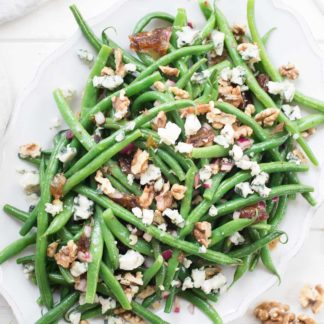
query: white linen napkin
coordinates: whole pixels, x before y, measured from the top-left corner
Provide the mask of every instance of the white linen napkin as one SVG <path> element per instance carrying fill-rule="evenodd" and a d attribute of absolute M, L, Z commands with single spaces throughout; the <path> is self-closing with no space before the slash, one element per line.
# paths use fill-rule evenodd
<path fill-rule="evenodd" d="M 8 79 L 3 67 L 0 64 L 0 142 L 1 140 L 7 125 L 12 109 L 12 102 L 10 92 L 10 87 Z"/>
<path fill-rule="evenodd" d="M 48 0 L 0 0 L 0 24 L 9 21 L 25 14 L 29 12 L 37 7 L 42 3 L 43 3 Z"/>

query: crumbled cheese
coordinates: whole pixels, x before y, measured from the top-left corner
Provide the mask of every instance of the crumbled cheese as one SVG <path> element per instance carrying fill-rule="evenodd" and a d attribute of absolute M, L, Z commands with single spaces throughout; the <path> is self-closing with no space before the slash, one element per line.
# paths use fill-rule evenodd
<path fill-rule="evenodd" d="M 35 269 L 35 267 L 33 263 L 25 263 L 27 264 L 23 264 L 23 272 L 25 276 L 29 279 L 30 277 L 33 273 Z"/>
<path fill-rule="evenodd" d="M 298 165 L 302 164 L 301 163 L 301 161 L 298 156 L 297 156 L 292 152 L 288 152 L 287 156 L 286 157 L 287 161 L 290 162 L 294 163 Z"/>
<path fill-rule="evenodd" d="M 184 219 L 183 218 L 177 209 L 172 209 L 168 208 L 163 211 L 163 216 L 168 216 L 166 217 L 170 218 L 171 222 L 179 227 L 183 227 L 185 223 Z"/>
<path fill-rule="evenodd" d="M 154 215 L 154 211 L 149 209 L 143 209 L 143 213 L 142 220 L 143 224 L 147 225 L 151 225 L 153 221 Z"/>
<path fill-rule="evenodd" d="M 199 249 L 199 253 L 202 253 L 203 254 L 207 252 L 207 250 L 205 246 L 200 246 Z"/>
<path fill-rule="evenodd" d="M 109 324 L 124 324 L 124 320 L 118 317 L 110 316 L 109 315 L 107 319 L 108 323 Z"/>
<path fill-rule="evenodd" d="M 194 83 L 197 84 L 202 84 L 209 78 L 211 74 L 210 71 L 206 70 L 205 70 L 201 72 L 195 72 L 192 76 L 190 80 Z"/>
<path fill-rule="evenodd" d="M 288 105 L 282 105 L 282 109 L 287 117 L 291 120 L 297 120 L 301 118 L 302 118 L 300 107 L 298 105 L 294 106 Z"/>
<path fill-rule="evenodd" d="M 239 211 L 235 211 L 233 214 L 233 219 L 235 220 L 240 218 L 240 212 Z"/>
<path fill-rule="evenodd" d="M 235 192 L 237 193 L 244 198 L 246 198 L 249 194 L 253 194 L 253 190 L 252 190 L 249 182 L 244 182 L 237 184 L 235 187 Z"/>
<path fill-rule="evenodd" d="M 292 101 L 295 94 L 295 86 L 290 82 L 286 80 L 282 82 L 275 82 L 269 81 L 267 84 L 268 89 L 269 93 L 270 93 L 274 95 L 280 95 L 280 96 L 283 100 L 287 102 L 291 102 Z"/>
<path fill-rule="evenodd" d="M 233 159 L 235 161 L 240 161 L 238 160 L 242 159 L 243 155 L 244 155 L 243 151 L 241 147 L 235 144 L 229 152 L 229 154 Z"/>
<path fill-rule="evenodd" d="M 247 61 L 256 62 L 260 61 L 260 55 L 258 46 L 255 44 L 249 43 L 246 43 L 238 45 L 238 50 L 243 60 Z"/>
<path fill-rule="evenodd" d="M 181 284 L 182 283 L 178 280 L 172 280 L 171 283 L 171 287 L 179 287 Z"/>
<path fill-rule="evenodd" d="M 93 86 L 97 88 L 105 88 L 111 90 L 113 90 L 120 86 L 124 81 L 122 77 L 117 75 L 112 75 L 114 76 L 105 75 L 107 76 L 95 76 L 93 79 Z"/>
<path fill-rule="evenodd" d="M 77 52 L 78 57 L 79 57 L 82 62 L 88 65 L 92 63 L 94 59 L 94 55 L 87 50 L 85 49 L 78 49 Z"/>
<path fill-rule="evenodd" d="M 226 277 L 221 273 L 219 273 L 207 280 L 205 280 L 201 286 L 201 289 L 207 294 L 212 293 L 210 292 L 218 290 L 220 289 L 226 285 L 227 281 Z"/>
<path fill-rule="evenodd" d="M 164 179 L 162 177 L 158 179 L 154 184 L 154 191 L 156 192 L 160 192 L 163 188 L 164 183 Z"/>
<path fill-rule="evenodd" d="M 61 90 L 63 97 L 64 97 L 67 102 L 68 100 L 68 102 L 72 100 L 76 93 L 76 89 L 72 87 L 64 87 L 59 89 Z"/>
<path fill-rule="evenodd" d="M 206 276 L 205 271 L 202 267 L 201 269 L 193 269 L 191 275 L 191 276 L 193 280 L 194 288 L 200 288 L 203 284 L 205 280 Z"/>
<path fill-rule="evenodd" d="M 24 170 L 24 171 L 20 180 L 20 184 L 23 188 L 24 192 L 28 195 L 39 191 L 39 186 L 40 182 L 39 173 L 36 171 L 30 171 Z"/>
<path fill-rule="evenodd" d="M 144 258 L 141 254 L 133 250 L 129 250 L 125 253 L 127 254 L 121 255 L 119 257 L 119 268 L 122 270 L 133 270 L 137 268 L 143 264 L 145 259 Z"/>
<path fill-rule="evenodd" d="M 62 147 L 57 156 L 57 157 L 62 163 L 66 163 L 71 161 L 76 156 L 77 152 L 76 148 L 68 146 L 66 147 Z"/>
<path fill-rule="evenodd" d="M 127 177 L 127 181 L 129 185 L 132 185 L 134 182 L 134 175 L 132 174 L 128 174 Z"/>
<path fill-rule="evenodd" d="M 136 72 L 137 68 L 136 64 L 132 63 L 128 63 L 124 65 L 124 68 L 127 73 L 132 72 Z"/>
<path fill-rule="evenodd" d="M 243 170 L 251 170 L 251 175 L 253 176 L 258 175 L 261 171 L 260 167 L 256 161 L 251 161 L 249 157 L 246 155 L 244 155 L 241 159 L 235 162 L 235 165 L 239 168 Z"/>
<path fill-rule="evenodd" d="M 80 194 L 74 198 L 73 212 L 74 212 L 74 221 L 87 219 L 92 216 L 93 212 L 93 208 L 94 204 L 93 201 L 89 200 L 86 196 Z"/>
<path fill-rule="evenodd" d="M 195 41 L 199 38 L 200 32 L 199 30 L 193 29 L 188 26 L 184 26 L 181 30 L 176 32 L 177 38 L 177 47 L 179 48 L 190 45 L 193 45 Z"/>
<path fill-rule="evenodd" d="M 157 226 L 158 228 L 159 229 L 164 232 L 168 231 L 167 230 L 167 224 L 165 223 L 163 223 Z"/>
<path fill-rule="evenodd" d="M 183 266 L 187 269 L 191 266 L 192 262 L 190 259 L 187 259 L 186 256 L 183 260 Z"/>
<path fill-rule="evenodd" d="M 40 196 L 35 193 L 31 193 L 31 194 L 26 195 L 26 200 L 29 205 L 36 206 L 40 199 Z"/>
<path fill-rule="evenodd" d="M 211 178 L 211 177 L 213 173 L 212 167 L 209 165 L 204 165 L 199 171 L 199 179 L 203 182 Z"/>
<path fill-rule="evenodd" d="M 193 114 L 189 114 L 186 118 L 185 124 L 184 125 L 185 131 L 185 135 L 188 136 L 194 135 L 198 132 L 201 127 L 201 124 L 197 116 Z"/>
<path fill-rule="evenodd" d="M 209 210 L 208 213 L 209 216 L 213 217 L 217 216 L 218 212 L 217 208 L 213 205 L 212 205 Z"/>
<path fill-rule="evenodd" d="M 231 241 L 234 245 L 238 245 L 244 243 L 245 239 L 244 238 L 239 232 L 235 232 L 234 234 L 229 237 L 230 243 Z"/>
<path fill-rule="evenodd" d="M 51 214 L 52 216 L 56 216 L 58 214 L 63 211 L 63 202 L 59 200 L 54 201 L 56 202 L 55 204 L 51 203 L 46 203 L 45 206 L 45 212 Z"/>
<path fill-rule="evenodd" d="M 269 174 L 265 173 L 266 172 L 262 172 L 256 176 L 253 180 L 251 184 L 251 187 L 253 191 L 257 192 L 260 196 L 264 197 L 268 197 L 271 191 L 272 190 L 265 185 L 269 179 Z"/>
<path fill-rule="evenodd" d="M 104 114 L 100 111 L 98 112 L 94 115 L 95 123 L 99 126 L 101 126 L 105 124 L 106 119 Z"/>
<path fill-rule="evenodd" d="M 243 86 L 244 83 L 246 78 L 246 72 L 244 68 L 240 66 L 236 67 L 231 70 L 231 80 L 230 78 L 231 83 L 236 84 L 242 86 Z"/>
<path fill-rule="evenodd" d="M 126 132 L 134 130 L 134 129 L 136 125 L 135 121 L 129 121 L 125 126 L 125 130 Z"/>
<path fill-rule="evenodd" d="M 138 218 L 142 218 L 143 216 L 142 210 L 138 207 L 134 207 L 133 209 L 132 207 L 132 213 Z"/>
<path fill-rule="evenodd" d="M 190 278 L 189 276 L 185 278 L 182 285 L 182 291 L 185 291 L 186 289 L 190 289 L 194 287 L 194 284 L 191 278 L 191 276 Z"/>
<path fill-rule="evenodd" d="M 102 314 L 106 313 L 107 311 L 111 309 L 115 309 L 116 307 L 116 300 L 111 297 L 105 298 L 104 298 L 101 296 L 99 296 L 98 300 L 102 307 Z"/>
<path fill-rule="evenodd" d="M 86 272 L 87 272 L 88 268 L 88 264 L 85 262 L 74 261 L 70 269 L 70 273 L 71 273 L 73 277 L 78 277 Z"/>
<path fill-rule="evenodd" d="M 55 116 L 50 119 L 50 130 L 55 130 L 59 129 L 62 125 L 62 121 L 59 117 Z"/>
<path fill-rule="evenodd" d="M 125 138 L 125 133 L 124 131 L 120 131 L 115 137 L 115 141 L 118 142 L 120 142 L 124 140 Z"/>
<path fill-rule="evenodd" d="M 161 169 L 152 164 L 150 164 L 144 173 L 141 173 L 140 178 L 140 184 L 143 185 L 144 185 L 151 182 L 152 181 L 154 181 L 160 178 L 161 178 Z"/>
<path fill-rule="evenodd" d="M 298 139 L 300 135 L 297 133 L 296 133 L 292 136 L 294 140 L 297 140 Z"/>
<path fill-rule="evenodd" d="M 181 153 L 191 153 L 193 149 L 193 145 L 192 144 L 188 144 L 183 142 L 179 142 L 175 147 L 175 151 Z"/>
<path fill-rule="evenodd" d="M 226 124 L 222 130 L 221 129 L 220 135 L 217 135 L 214 140 L 216 143 L 224 147 L 224 148 L 228 148 L 234 141 L 234 136 L 235 132 L 233 128 L 230 124 Z"/>
<path fill-rule="evenodd" d="M 81 319 L 81 313 L 79 312 L 73 312 L 69 314 L 69 320 L 71 324 L 79 324 Z"/>
<path fill-rule="evenodd" d="M 152 238 L 153 238 L 150 234 L 146 233 L 143 234 L 143 239 L 148 242 L 151 242 Z"/>
<path fill-rule="evenodd" d="M 168 145 L 174 145 L 176 141 L 181 133 L 181 128 L 176 124 L 171 122 L 167 122 L 165 128 L 158 128 L 158 135 L 159 135 L 162 142 Z"/>
<path fill-rule="evenodd" d="M 130 234 L 129 237 L 129 244 L 131 245 L 135 245 L 138 241 L 138 236 L 134 234 Z"/>
<path fill-rule="evenodd" d="M 211 39 L 214 44 L 215 50 L 216 55 L 220 56 L 223 54 L 224 46 L 225 34 L 219 31 L 215 30 L 211 32 Z"/>

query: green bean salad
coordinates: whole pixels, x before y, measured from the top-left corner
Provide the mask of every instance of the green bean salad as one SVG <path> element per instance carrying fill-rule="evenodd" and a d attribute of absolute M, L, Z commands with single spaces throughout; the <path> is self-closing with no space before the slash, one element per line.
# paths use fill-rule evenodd
<path fill-rule="evenodd" d="M 216 310 L 218 297 L 260 263 L 271 273 L 281 279 L 271 256 L 271 249 L 287 235 L 279 227 L 290 201 L 300 193 L 310 205 L 316 206 L 311 187 L 300 183 L 297 173 L 308 171 L 307 158 L 316 166 L 318 162 L 307 142 L 307 138 L 314 133 L 314 127 L 324 122 L 324 102 L 309 97 L 296 90 L 293 81 L 300 75 L 293 63 L 274 68 L 266 51 L 267 42 L 273 30 L 260 36 L 255 23 L 254 0 L 247 0 L 248 33 L 244 25 L 230 26 L 218 7 L 202 0 L 197 2 L 207 22 L 200 31 L 188 19 L 185 9 L 178 9 L 175 15 L 163 12 L 153 12 L 139 20 L 129 38 L 131 51 L 122 48 L 109 38 L 105 29 L 100 36 L 93 32 L 74 4 L 70 8 L 84 36 L 97 54 L 81 49 L 76 54 L 91 67 L 77 116 L 70 108 L 69 93 L 60 89 L 54 90 L 54 99 L 68 129 L 56 133 L 50 149 L 43 149 L 36 143 L 23 144 L 19 149 L 18 157 L 35 166 L 35 171 L 24 173 L 23 188 L 34 202 L 27 213 L 8 204 L 3 207 L 6 213 L 21 222 L 20 238 L 0 251 L 0 264 L 23 251 L 27 246 L 36 245 L 33 253 L 16 259 L 39 290 L 38 304 L 46 310 L 36 324 L 54 323 L 63 318 L 72 323 L 88 323 L 88 319 L 103 317 L 106 323 L 168 323 L 153 312 L 163 307 L 165 313 L 181 313 L 180 297 L 197 307 L 214 323 L 223 323 Z M 153 20 L 167 21 L 167 27 L 146 30 Z M 299 105 L 314 109 L 317 113 L 302 117 Z M 235 267 L 234 278 L 225 277 L 223 270 L 227 267 Z"/>

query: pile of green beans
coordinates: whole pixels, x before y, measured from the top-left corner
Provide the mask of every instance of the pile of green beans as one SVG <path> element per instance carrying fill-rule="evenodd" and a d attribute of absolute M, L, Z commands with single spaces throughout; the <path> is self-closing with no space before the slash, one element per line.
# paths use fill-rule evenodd
<path fill-rule="evenodd" d="M 287 155 L 294 150 L 294 140 L 314 165 L 319 163 L 301 133 L 324 123 L 324 103 L 296 91 L 293 101 L 318 111 L 292 122 L 281 110 L 273 126 L 265 128 L 255 120 L 255 115 L 267 108 L 281 108 L 282 102 L 262 89 L 254 75 L 265 72 L 272 81 L 280 82 L 284 79 L 270 61 L 266 48 L 267 41 L 274 28 L 261 37 L 255 23 L 254 0 L 247 0 L 247 18 L 252 40 L 258 46 L 261 60 L 252 68 L 243 59 L 237 49 L 238 43 L 221 11 L 204 0 L 199 0 L 198 4 L 206 20 L 205 24 L 191 43 L 181 47 L 178 34 L 188 27 L 188 18 L 185 8 L 179 8 L 174 15 L 164 12 L 152 12 L 140 19 L 132 31 L 139 37 L 151 37 L 147 30 L 152 21 L 159 20 L 168 25 L 168 48 L 164 55 L 153 55 L 151 51 L 137 51 L 135 57 L 107 36 L 105 29 L 99 38 L 83 18 L 77 7 L 73 4 L 70 9 L 85 38 L 97 53 L 80 99 L 79 115 L 75 114 L 61 90 L 53 90 L 54 101 L 69 130 L 56 133 L 51 148 L 42 150 L 39 157 L 19 156 L 25 163 L 29 163 L 38 170 L 40 181 L 38 192 L 41 199 L 27 212 L 8 204 L 3 206 L 4 212 L 20 223 L 20 238 L 0 250 L 0 265 L 35 244 L 34 252 L 17 257 L 16 264 L 33 269 L 30 278 L 38 287 L 40 295 L 38 303 L 48 309 L 36 323 L 54 323 L 78 313 L 82 320 L 103 316 L 115 316 L 115 310 L 122 308 L 154 324 L 168 323 L 149 309 L 151 305 L 164 299 L 163 293 L 167 293 L 164 310 L 168 314 L 174 309 L 177 295 L 190 302 L 206 315 L 212 323 L 223 323 L 214 306 L 219 297 L 219 288 L 208 292 L 195 283 L 193 288 L 183 287 L 183 282 L 191 276 L 193 270 L 211 266 L 236 267 L 229 288 L 256 268 L 260 259 L 267 271 L 281 279 L 268 247 L 271 242 L 287 235 L 280 227 L 290 200 L 300 194 L 312 205 L 316 204 L 311 186 L 300 183 L 297 173 L 309 171 L 308 166 L 298 161 L 287 161 Z M 251 169 L 241 169 L 234 151 L 241 143 L 234 135 L 229 145 L 221 145 L 216 137 L 222 135 L 223 129 L 213 125 L 207 113 L 232 115 L 236 120 L 233 130 L 243 125 L 250 129 L 249 146 L 242 148 L 242 157 L 260 169 L 256 173 Z M 235 108 L 222 94 L 220 77 L 222 70 L 240 67 L 244 69 L 246 90 L 256 110 L 251 115 L 244 112 L 245 104 Z M 136 71 L 124 71 L 122 84 L 112 90 L 94 87 L 93 78 L 117 72 L 117 64 L 132 64 Z M 261 172 L 266 174 L 269 193 L 261 196 L 256 189 L 245 197 L 239 190 L 239 184 L 246 183 L 253 186 L 253 182 Z M 226 54 L 213 63 L 214 49 L 213 34 L 216 30 L 224 34 Z M 126 114 L 121 120 L 114 115 L 119 110 L 118 99 L 123 104 L 123 95 L 129 100 Z M 186 114 L 195 114 L 201 126 L 196 132 L 191 130 Z M 114 301 L 112 308 L 102 313 L 101 298 L 109 298 Z M 62 164 L 61 155 L 71 149 L 74 155 Z M 145 155 L 140 172 L 135 173 L 140 153 Z M 279 123 L 284 123 L 284 129 L 277 134 L 272 133 Z M 130 289 L 127 280 L 136 280 L 136 290 Z M 169 124 L 176 129 L 167 134 L 162 132 Z M 169 76 L 162 67 L 168 66 L 176 74 Z M 54 291 L 59 291 L 60 300 L 54 305 Z M 188 147 L 188 152 L 182 153 L 180 146 Z M 213 139 L 200 138 L 205 132 Z M 172 139 L 175 131 L 180 130 L 177 139 Z M 59 212 L 51 212 L 60 205 Z M 244 239 L 237 243 L 234 237 Z M 120 53 L 123 62 L 117 61 Z M 202 225 L 210 230 L 201 230 Z"/>

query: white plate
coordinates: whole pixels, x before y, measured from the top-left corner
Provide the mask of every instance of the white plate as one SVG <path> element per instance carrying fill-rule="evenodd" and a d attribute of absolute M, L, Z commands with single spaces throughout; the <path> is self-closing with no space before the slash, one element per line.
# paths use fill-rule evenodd
<path fill-rule="evenodd" d="M 87 67 L 81 64 L 75 53 L 78 48 L 90 48 L 79 32 L 42 64 L 33 82 L 25 91 L 18 101 L 3 144 L 1 160 L 0 177 L 2 184 L 0 190 L 0 205 L 9 203 L 24 209 L 27 205 L 18 182 L 20 178 L 15 169 L 23 164 L 17 157 L 17 146 L 34 140 L 45 147 L 50 147 L 53 133 L 49 128 L 49 120 L 58 114 L 51 94 L 54 88 L 69 84 L 74 86 L 80 95 L 89 71 Z M 308 29 L 302 22 L 302 18 L 283 7 L 277 1 L 259 0 L 256 7 L 258 25 L 262 34 L 274 26 L 279 29 L 272 35 L 268 45 L 273 61 L 278 65 L 293 62 L 300 68 L 301 78 L 297 83 L 299 88 L 312 95 L 323 98 L 321 92 L 324 86 L 323 71 L 323 60 Z M 118 42 L 126 48 L 128 47 L 128 36 L 137 20 L 148 12 L 160 10 L 175 13 L 177 7 L 186 7 L 191 22 L 199 28 L 204 21 L 195 0 L 165 0 L 161 1 L 141 0 L 121 1 L 111 10 L 102 14 L 91 21 L 97 33 L 107 26 L 116 26 Z M 0 267 L 0 291 L 6 298 L 13 309 L 19 323 L 24 324 L 33 323 L 40 315 L 40 309 L 35 302 L 39 295 L 37 288 L 28 281 L 23 274 L 21 267 L 16 265 L 13 259 Z M 217 308 L 225 322 L 238 318 L 244 313 L 251 301 L 275 283 L 276 279 L 260 267 L 252 274 L 248 274 L 220 299 Z M 275 250 L 273 255 L 274 261 L 280 272 L 284 270 L 288 262 L 297 252 L 301 246 L 315 210 L 309 207 L 299 196 L 289 207 L 287 216 L 280 227 L 289 234 L 289 242 Z M 239 0 L 223 1 L 219 4 L 231 22 L 245 22 L 245 11 L 246 1 Z M 18 237 L 19 225 L 9 217 L 3 216 L 0 220 L 0 248 Z M 160 311 L 161 316 L 173 323 L 179 323 L 184 321 L 188 324 L 207 320 L 198 310 L 193 315 L 189 313 L 184 302 L 181 302 L 181 313 L 167 316 Z M 318 200 L 322 199 L 321 190 L 323 179 L 320 172 L 321 168 L 311 168 L 310 172 L 300 178 L 305 182 L 315 186 Z M 323 133 L 322 128 L 311 138 L 310 143 L 322 166 L 324 159 L 324 152 L 321 140 Z M 74 102 L 75 107 L 79 103 Z"/>

